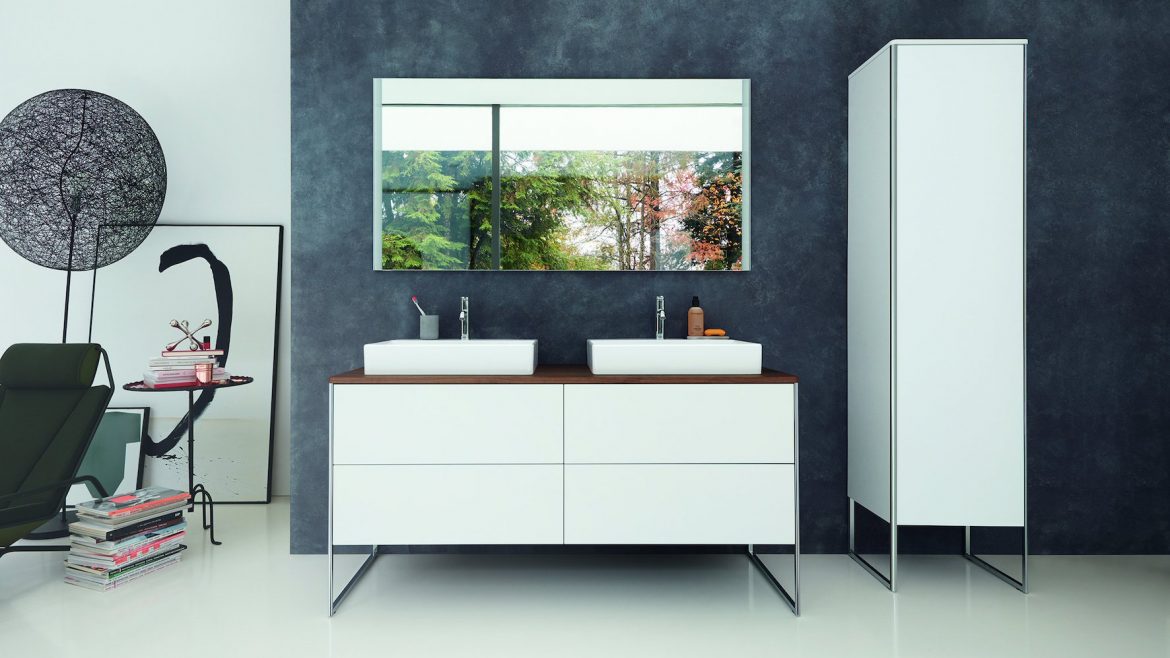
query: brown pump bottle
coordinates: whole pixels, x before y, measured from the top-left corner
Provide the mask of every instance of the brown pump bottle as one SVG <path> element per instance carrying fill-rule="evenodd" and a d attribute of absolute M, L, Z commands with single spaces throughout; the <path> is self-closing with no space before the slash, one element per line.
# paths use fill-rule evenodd
<path fill-rule="evenodd" d="M 691 308 L 688 309 L 687 318 L 688 336 L 703 336 L 705 327 L 704 316 L 704 312 L 700 305 L 698 296 L 693 296 Z"/>

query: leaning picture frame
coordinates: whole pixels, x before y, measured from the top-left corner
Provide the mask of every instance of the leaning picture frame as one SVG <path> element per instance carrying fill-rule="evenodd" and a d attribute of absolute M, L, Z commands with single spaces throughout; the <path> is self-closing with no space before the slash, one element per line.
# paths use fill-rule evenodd
<path fill-rule="evenodd" d="M 92 475 L 106 488 L 108 495 L 140 489 L 143 485 L 146 454 L 143 448 L 147 436 L 150 419 L 150 407 L 108 407 L 105 412 L 78 470 L 78 475 Z M 66 505 L 71 506 L 100 497 L 100 493 L 90 483 L 74 484 L 66 496 Z"/>
<path fill-rule="evenodd" d="M 193 418 L 188 417 L 186 395 L 152 396 L 150 430 L 143 447 L 146 454 L 145 483 L 187 490 L 187 430 L 193 419 L 195 427 L 194 480 L 205 484 L 219 503 L 271 503 L 283 241 L 283 226 L 265 224 L 198 224 L 158 223 L 138 249 L 121 260 L 94 273 L 89 337 L 107 349 L 118 388 L 113 398 L 115 404 L 142 403 L 140 394 L 120 389 L 121 384 L 141 380 L 151 359 L 181 336 L 170 325 L 171 320 L 187 320 L 196 327 L 205 319 L 213 321 L 205 337 L 225 353 L 216 357 L 217 365 L 234 375 L 252 376 L 257 384 L 226 393 L 210 389 L 196 393 Z M 126 229 L 121 225 L 100 227 L 103 234 Z"/>

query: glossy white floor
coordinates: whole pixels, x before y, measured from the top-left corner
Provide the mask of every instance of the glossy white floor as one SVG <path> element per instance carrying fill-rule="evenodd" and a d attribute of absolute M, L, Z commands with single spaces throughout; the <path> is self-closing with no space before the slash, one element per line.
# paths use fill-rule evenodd
<path fill-rule="evenodd" d="M 224 545 L 212 548 L 198 531 L 180 565 L 111 593 L 96 593 L 63 584 L 61 554 L 21 553 L 0 558 L 0 643 L 5 657 L 59 657 L 149 653 L 170 656 L 626 656 L 780 655 L 785 656 L 998 656 L 1170 656 L 1170 557 L 1033 557 L 1033 594 L 1024 596 L 957 557 L 903 557 L 900 592 L 892 596 L 845 556 L 804 557 L 804 616 L 794 619 L 766 582 L 739 556 L 382 556 L 332 620 L 326 616 L 324 557 L 288 555 L 288 502 L 284 498 L 269 506 L 222 506 L 216 530 Z"/>

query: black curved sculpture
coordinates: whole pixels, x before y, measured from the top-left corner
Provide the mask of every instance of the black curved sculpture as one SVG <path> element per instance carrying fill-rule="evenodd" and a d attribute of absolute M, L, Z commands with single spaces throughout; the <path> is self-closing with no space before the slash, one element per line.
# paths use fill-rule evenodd
<path fill-rule="evenodd" d="M 160 214 L 166 195 L 166 163 L 160 143 L 147 122 L 129 106 L 108 95 L 81 89 L 63 89 L 46 92 L 21 103 L 0 122 L 0 238 L 20 256 L 40 266 L 67 272 L 65 325 L 67 329 L 70 273 L 104 267 L 130 254 L 149 234 Z"/>

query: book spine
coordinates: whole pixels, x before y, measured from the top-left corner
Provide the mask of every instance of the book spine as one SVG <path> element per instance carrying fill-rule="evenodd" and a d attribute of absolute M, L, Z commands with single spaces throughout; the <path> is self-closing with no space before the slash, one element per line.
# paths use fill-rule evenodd
<path fill-rule="evenodd" d="M 68 563 L 79 564 L 83 566 L 111 569 L 122 566 L 128 566 L 169 548 L 181 540 L 187 535 L 184 531 L 110 555 L 95 554 L 80 552 L 70 552 L 66 559 Z"/>
<path fill-rule="evenodd" d="M 107 532 L 106 541 L 115 541 L 127 538 L 135 535 L 158 531 L 182 522 L 182 511 L 180 510 L 161 518 L 165 520 L 155 519 L 151 519 L 123 528 Z"/>
<path fill-rule="evenodd" d="M 121 575 L 137 569 L 144 568 L 148 565 L 156 563 L 179 553 L 187 547 L 181 544 L 173 547 L 169 547 L 165 550 L 154 554 L 143 560 L 139 561 L 110 570 L 105 574 L 107 578 L 116 578 Z"/>
<path fill-rule="evenodd" d="M 176 510 L 163 516 L 146 519 L 125 527 L 105 531 L 102 537 L 94 537 L 97 541 L 115 541 L 141 533 L 164 528 L 181 522 L 182 510 Z M 75 532 L 78 536 L 93 537 L 79 532 Z M 102 518 L 98 517 L 87 516 L 87 518 Z M 74 531 L 71 524 L 70 531 Z"/>
<path fill-rule="evenodd" d="M 132 524 L 147 520 L 157 519 L 165 514 L 188 506 L 189 499 L 183 499 L 162 507 L 148 509 L 117 517 L 107 516 L 108 512 L 95 513 L 91 512 L 85 512 L 83 508 L 77 508 L 80 521 L 87 521 L 107 529 L 122 529 Z"/>
<path fill-rule="evenodd" d="M 112 569 L 107 569 L 100 567 L 88 567 L 66 563 L 66 572 L 72 571 L 107 581 L 112 580 L 138 570 L 147 568 L 151 565 L 164 560 L 179 553 L 187 547 L 181 544 L 151 555 L 145 559 Z"/>
<path fill-rule="evenodd" d="M 110 513 L 110 518 L 115 518 L 134 514 L 180 502 L 185 502 L 190 496 L 186 492 L 182 494 L 152 501 L 133 506 L 115 510 Z"/>
<path fill-rule="evenodd" d="M 100 511 L 80 506 L 76 509 L 79 515 L 100 519 L 112 519 L 146 512 L 155 509 L 184 502 L 191 496 L 184 492 L 179 494 L 153 500 L 135 505 L 108 511 Z"/>
<path fill-rule="evenodd" d="M 69 584 L 97 591 L 108 591 L 133 581 L 141 577 L 167 568 L 179 562 L 180 556 L 176 555 L 171 559 L 153 565 L 149 568 L 132 573 L 112 581 L 104 581 L 85 577 L 80 574 L 66 573 L 64 581 Z"/>
<path fill-rule="evenodd" d="M 153 370 L 143 373 L 146 379 L 195 379 L 195 371 L 193 365 L 179 369 Z M 223 368 L 218 367 L 213 369 L 213 373 L 217 374 L 221 374 L 227 371 Z"/>
<path fill-rule="evenodd" d="M 153 542 L 163 541 L 185 531 L 187 526 L 185 522 L 181 521 L 156 531 L 148 531 L 117 541 L 98 541 L 88 537 L 71 536 L 70 550 L 89 555 L 104 557 L 109 557 L 123 553 Z"/>

